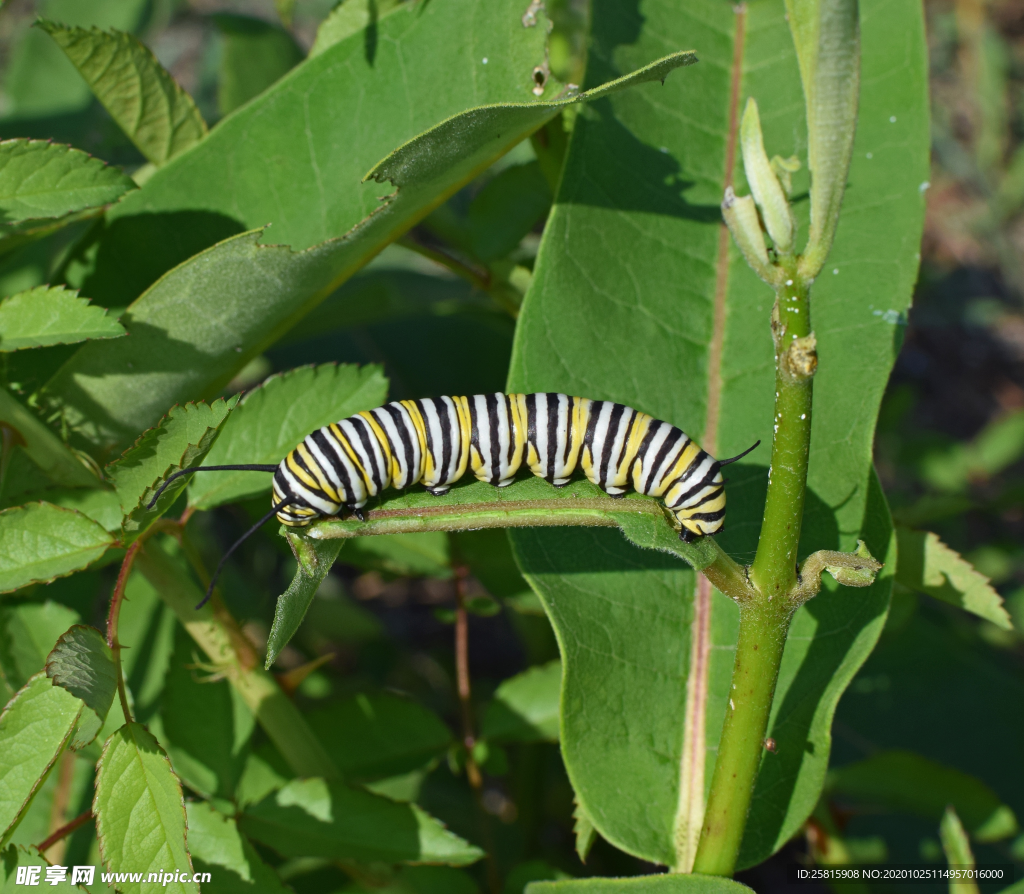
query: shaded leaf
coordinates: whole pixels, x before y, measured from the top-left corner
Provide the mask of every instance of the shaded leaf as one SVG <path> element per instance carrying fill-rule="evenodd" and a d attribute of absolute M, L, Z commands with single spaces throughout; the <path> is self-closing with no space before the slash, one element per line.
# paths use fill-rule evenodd
<path fill-rule="evenodd" d="M 223 424 L 239 399 L 235 396 L 228 400 L 218 399 L 210 405 L 202 403 L 173 407 L 158 425 L 143 434 L 138 441 L 106 470 L 114 484 L 124 513 L 123 530 L 130 540 L 139 534 L 172 505 L 187 483 L 183 477 L 170 485 L 150 511 L 147 507 L 162 481 L 176 471 L 198 465 L 213 445 Z"/>
<path fill-rule="evenodd" d="M 334 704 L 330 708 L 314 711 L 306 715 L 310 726 L 317 735 L 345 778 L 355 782 L 370 782 L 404 774 L 424 768 L 443 755 L 452 743 L 452 734 L 446 725 L 430 710 L 412 701 L 387 693 L 367 694 L 363 693 Z"/>
<path fill-rule="evenodd" d="M 130 866 L 134 872 L 179 872 L 190 880 L 193 870 L 185 842 L 186 820 L 181 788 L 167 758 L 152 735 L 141 724 L 128 722 L 107 740 L 97 768 L 96 791 L 93 807 L 101 856 L 107 871 L 121 871 Z M 199 887 L 195 882 L 173 881 L 161 888 L 174 894 L 199 893 Z M 137 882 L 121 882 L 118 887 L 125 894 L 140 894 L 152 886 Z"/>
<path fill-rule="evenodd" d="M 125 334 L 123 327 L 101 307 L 90 306 L 88 299 L 77 297 L 76 293 L 59 286 L 51 287 L 42 286 L 10 296 L 0 301 L 0 353 L 31 348 L 73 343 L 93 339 L 115 338 Z"/>
<path fill-rule="evenodd" d="M 288 588 L 277 600 L 274 619 L 267 643 L 266 668 L 270 668 L 299 627 L 317 591 L 337 557 L 342 545 L 342 541 L 314 541 L 299 537 L 288 531 L 286 537 L 297 560 L 295 576 Z"/>
<path fill-rule="evenodd" d="M 549 186 L 541 171 L 539 163 L 535 161 L 526 164 L 509 166 L 487 183 L 474 198 L 468 210 L 467 221 L 471 235 L 472 253 L 485 263 L 505 256 L 518 246 L 520 242 L 548 212 L 552 198 Z"/>
<path fill-rule="evenodd" d="M 78 749 L 90 743 L 103 726 L 117 690 L 117 671 L 111 651 L 101 633 L 91 626 L 74 625 L 58 639 L 46 662 L 46 675 L 55 685 L 65 689 L 84 703 L 88 718 L 84 715 L 72 747 Z"/>
<path fill-rule="evenodd" d="M 253 714 L 226 680 L 213 677 L 210 669 L 202 667 L 191 638 L 180 624 L 175 626 L 174 650 L 165 680 L 161 701 L 161 715 L 168 753 L 175 771 L 190 788 L 207 797 L 232 798 L 246 763 L 249 741 L 255 726 Z"/>
<path fill-rule="evenodd" d="M 309 52 L 310 57 L 318 55 L 343 39 L 377 25 L 381 18 L 399 9 L 406 0 L 350 0 L 343 4 L 338 4 L 320 24 L 314 43 Z"/>
<path fill-rule="evenodd" d="M 582 110 L 575 121 L 562 179 L 518 323 L 508 388 L 525 391 L 555 390 L 620 401 L 678 425 L 716 455 L 729 456 L 771 436 L 775 377 L 769 323 L 773 295 L 722 236 L 720 205 L 727 181 L 743 189 L 741 170 L 726 171 L 731 126 L 748 95 L 757 99 L 768 154 L 800 152 L 804 128 L 799 70 L 781 1 L 725 7 L 713 2 L 647 2 L 639 12 L 600 0 L 593 6 L 588 82 L 594 83 L 658 56 L 666 44 L 699 46 L 703 63 L 659 88 L 639 88 Z M 512 532 L 520 567 L 545 600 L 563 651 L 562 750 L 574 789 L 603 838 L 639 857 L 687 869 L 702 825 L 704 793 L 727 704 L 736 613 L 733 604 L 696 586 L 690 572 L 656 554 L 627 549 L 606 532 Z M 857 141 L 829 272 L 816 281 L 811 301 L 820 357 L 802 555 L 820 548 L 851 550 L 861 538 L 882 561 L 891 561 L 889 518 L 871 467 L 875 415 L 899 344 L 894 322 L 908 306 L 916 274 L 928 168 L 927 67 L 921 10 L 864 0 L 861 9 L 863 74 Z M 829 759 L 831 718 L 837 701 L 881 631 L 892 578 L 884 577 L 854 597 L 830 584 L 795 616 L 779 679 L 770 732 L 780 747 L 762 762 L 739 865 L 758 864 L 796 833 L 817 801 Z M 766 482 L 767 451 L 763 449 L 730 469 L 726 531 L 716 539 L 734 556 L 748 558 L 755 550 Z M 807 189 L 805 165 L 794 177 L 795 194 Z M 807 226 L 807 203 L 796 207 L 799 228 Z M 880 294 L 876 272 L 889 270 Z"/>
<path fill-rule="evenodd" d="M 246 393 L 225 423 L 217 442 L 203 461 L 203 465 L 261 464 L 278 463 L 310 432 L 359 412 L 380 406 L 387 398 L 388 382 L 379 365 L 363 366 L 324 364 L 320 366 L 308 366 L 271 376 L 259 386 Z M 206 509 L 271 490 L 272 480 L 266 473 L 242 472 L 222 472 L 194 476 L 189 485 L 189 504 Z"/>
<path fill-rule="evenodd" d="M 442 824 L 414 805 L 401 804 L 371 793 L 314 778 L 292 781 L 243 813 L 238 826 L 247 835 L 287 857 L 311 856 L 372 862 L 442 863 L 458 866 L 471 864 L 484 856 L 482 851 L 445 829 Z"/>
<path fill-rule="evenodd" d="M 211 881 L 203 883 L 204 890 L 218 894 L 242 894 L 247 891 L 271 894 L 286 894 L 290 889 L 285 886 L 275 871 L 263 861 L 248 840 L 239 833 L 234 819 L 222 815 L 206 802 L 189 802 L 186 806 L 188 822 L 188 846 L 196 872 L 211 872 Z"/>
<path fill-rule="evenodd" d="M 598 878 L 535 882 L 527 887 L 524 894 L 619 894 L 687 894 L 691 892 L 702 894 L 740 894 L 752 890 L 741 883 L 725 878 L 693 874 L 670 874 L 617 879 L 607 878 Z"/>
<path fill-rule="evenodd" d="M 0 388 L 0 419 L 15 428 L 25 441 L 24 452 L 55 484 L 73 487 L 98 488 L 102 486 L 100 479 L 35 415 L 14 398 L 6 388 Z"/>
<path fill-rule="evenodd" d="M 559 701 L 562 677 L 561 662 L 556 660 L 539 667 L 534 667 L 502 682 L 485 711 L 481 734 L 489 740 L 501 742 L 557 741 L 559 734 Z"/>
<path fill-rule="evenodd" d="M 0 608 L 0 669 L 9 686 L 17 692 L 34 674 L 45 669 L 46 660 L 58 638 L 74 624 L 80 621 L 78 613 L 60 603 L 48 600 L 42 603 L 27 603 L 7 605 Z"/>
<path fill-rule="evenodd" d="M 263 20 L 245 16 L 220 13 L 212 17 L 221 34 L 223 44 L 218 82 L 218 106 L 221 114 L 226 115 L 250 100 L 275 82 L 303 59 L 303 51 L 288 32 Z"/>
<path fill-rule="evenodd" d="M 829 773 L 828 790 L 832 795 L 847 798 L 901 813 L 908 813 L 939 822 L 947 805 L 953 806 L 973 838 L 983 842 L 998 841 L 1014 835 L 1019 829 L 1013 812 L 988 785 L 973 776 L 909 751 L 887 749 L 861 761 L 834 769 Z"/>
<path fill-rule="evenodd" d="M 32 583 L 45 582 L 74 573 L 100 558 L 117 541 L 101 525 L 77 511 L 65 509 L 43 502 L 0 511 L 0 592 L 9 592 Z"/>
<path fill-rule="evenodd" d="M 191 98 L 138 39 L 124 32 L 61 26 L 41 19 L 37 24 L 52 37 L 83 76 L 97 98 L 149 162 L 160 165 L 202 140 L 206 133 L 206 124 Z"/>
<path fill-rule="evenodd" d="M 71 885 L 72 872 L 69 867 L 65 880 L 55 882 L 46 882 L 46 869 L 50 864 L 42 857 L 25 847 L 13 845 L 0 852 L 0 894 L 21 894 L 27 881 L 18 882 L 18 867 L 34 867 L 35 884 L 45 885 L 45 890 L 58 892 L 63 891 L 73 892 L 87 890 L 79 885 Z"/>
<path fill-rule="evenodd" d="M 5 842 L 26 811 L 32 799 L 70 740 L 82 710 L 82 702 L 62 688 L 54 686 L 44 673 L 40 672 L 29 680 L 0 714 L 0 843 Z"/>
<path fill-rule="evenodd" d="M 447 578 L 451 576 L 448 536 L 443 531 L 386 535 L 377 537 L 355 537 L 349 545 L 345 555 L 345 562 L 364 569 L 380 570 L 394 575 L 421 576 Z"/>
<path fill-rule="evenodd" d="M 13 505 L 42 501 L 60 507 L 77 511 L 100 524 L 109 532 L 119 532 L 121 528 L 122 513 L 119 499 L 115 491 L 98 488 L 70 488 L 53 487 L 38 491 L 32 491 L 3 501 Z"/>
<path fill-rule="evenodd" d="M 968 611 L 1006 630 L 1014 629 L 1010 617 L 1003 604 L 1003 599 L 995 590 L 987 577 L 978 571 L 958 553 L 946 545 L 934 533 L 914 530 L 900 526 L 896 530 L 899 548 L 895 579 L 902 585 Z"/>
<path fill-rule="evenodd" d="M 0 141 L 0 238 L 6 235 L 11 225 L 42 218 L 60 218 L 75 212 L 108 204 L 136 187 L 134 181 L 118 169 L 73 147 L 43 140 L 13 139 Z"/>

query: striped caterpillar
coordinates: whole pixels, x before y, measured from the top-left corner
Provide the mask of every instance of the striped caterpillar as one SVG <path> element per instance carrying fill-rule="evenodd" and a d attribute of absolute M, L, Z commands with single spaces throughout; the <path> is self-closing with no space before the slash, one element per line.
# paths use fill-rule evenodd
<path fill-rule="evenodd" d="M 149 506 L 176 477 L 198 471 L 249 470 L 273 472 L 273 505 L 269 513 L 226 552 L 216 573 L 240 543 L 274 514 L 286 526 L 300 527 L 347 510 L 363 521 L 362 506 L 389 487 L 403 489 L 420 482 L 433 495 L 444 495 L 470 468 L 477 479 L 499 487 L 508 486 L 525 463 L 530 472 L 556 486 L 564 486 L 577 469 L 611 497 L 623 496 L 629 487 L 642 494 L 662 499 L 680 526 L 680 538 L 685 542 L 723 530 L 726 501 L 721 467 L 743 457 L 758 445 L 728 460 L 715 460 L 678 428 L 619 403 L 591 400 L 558 393 L 495 394 L 396 401 L 313 431 L 277 465 L 211 466 L 179 471 L 165 481 Z"/>

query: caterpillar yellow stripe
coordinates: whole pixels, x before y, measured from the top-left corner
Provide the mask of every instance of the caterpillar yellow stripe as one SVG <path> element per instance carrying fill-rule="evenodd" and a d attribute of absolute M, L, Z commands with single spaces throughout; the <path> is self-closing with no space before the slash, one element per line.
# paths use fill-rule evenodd
<path fill-rule="evenodd" d="M 494 394 L 398 401 L 353 416 L 313 432 L 280 463 L 274 475 L 273 500 L 281 523 L 297 527 L 348 510 L 359 516 L 366 502 L 389 487 L 400 489 L 422 483 L 431 494 L 442 495 L 469 470 L 478 479 L 499 487 L 509 485 L 522 467 L 558 487 L 566 484 L 577 470 L 611 496 L 622 496 L 631 486 L 637 493 L 660 498 L 678 521 L 682 540 L 718 533 L 724 525 L 726 499 L 720 461 L 713 458 L 680 429 L 619 403 L 586 399 L 560 393 Z"/>

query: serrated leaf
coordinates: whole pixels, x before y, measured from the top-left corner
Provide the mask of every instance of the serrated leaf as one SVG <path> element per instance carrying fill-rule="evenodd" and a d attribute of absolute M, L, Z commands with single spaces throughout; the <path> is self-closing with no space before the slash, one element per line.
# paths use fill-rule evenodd
<path fill-rule="evenodd" d="M 118 169 L 73 147 L 44 140 L 13 139 L 0 141 L 0 238 L 6 235 L 12 225 L 31 220 L 63 217 L 72 213 L 109 204 L 136 187 L 134 181 Z"/>
<path fill-rule="evenodd" d="M 57 686 L 63 688 L 82 701 L 91 716 L 83 718 L 72 747 L 76 750 L 90 743 L 103 726 L 117 690 L 117 671 L 111 651 L 101 633 L 91 626 L 74 625 L 58 639 L 46 662 L 46 676 Z"/>
<path fill-rule="evenodd" d="M 168 753 L 175 771 L 190 788 L 207 797 L 232 798 L 244 768 L 255 723 L 252 713 L 226 680 L 212 677 L 211 671 L 202 667 L 194 643 L 180 623 L 175 628 L 174 650 L 165 679 L 161 700 L 161 715 Z"/>
<path fill-rule="evenodd" d="M 77 511 L 100 524 L 108 531 L 120 533 L 122 514 L 120 502 L 115 491 L 99 488 L 74 488 L 50 487 L 43 490 L 31 491 L 3 501 L 9 504 L 20 505 L 41 501 L 63 508 Z"/>
<path fill-rule="evenodd" d="M 773 295 L 722 236 L 720 204 L 728 181 L 744 192 L 741 169 L 726 170 L 731 130 L 748 95 L 757 99 L 768 154 L 801 152 L 805 131 L 799 69 L 781 0 L 736 7 L 709 2 L 645 2 L 642 16 L 618 3 L 596 0 L 587 78 L 593 83 L 659 55 L 666 44 L 700 47 L 702 63 L 662 88 L 639 88 L 582 110 L 575 122 L 562 178 L 517 326 L 509 390 L 555 390 L 620 401 L 680 426 L 718 457 L 738 453 L 761 438 L 762 450 L 730 468 L 726 530 L 716 540 L 734 557 L 752 556 L 762 513 L 775 388 L 769 321 Z M 602 837 L 639 857 L 687 869 L 703 824 L 704 792 L 727 704 L 736 619 L 734 604 L 698 586 L 688 571 L 656 554 L 624 548 L 608 532 L 516 531 L 511 535 L 524 573 L 545 600 L 563 651 L 562 747 L 570 779 Z M 856 143 L 840 223 L 827 271 L 815 282 L 810 303 L 820 358 L 802 556 L 818 548 L 851 550 L 861 538 L 881 561 L 892 562 L 890 523 L 871 465 L 875 414 L 896 353 L 894 323 L 908 306 L 916 275 L 928 169 L 927 70 L 923 25 L 919 8 L 862 0 L 863 75 Z M 827 766 L 835 704 L 881 632 L 892 578 L 883 575 L 874 586 L 849 595 L 832 583 L 795 615 L 779 678 L 769 733 L 779 745 L 762 763 L 738 864 L 758 864 L 795 834 L 816 803 Z M 806 166 L 793 177 L 796 195 L 808 189 Z M 807 229 L 807 202 L 796 205 L 798 228 Z M 881 265 L 890 272 L 880 294 L 877 273 Z M 578 557 L 598 555 L 601 561 L 586 568 Z M 625 31 L 637 36 L 626 46 L 615 37 Z"/>
<path fill-rule="evenodd" d="M 128 866 L 145 877 L 150 872 L 179 872 L 191 880 L 193 869 L 185 843 L 186 819 L 181 788 L 166 756 L 153 736 L 140 723 L 128 722 L 106 741 L 97 769 L 96 789 L 93 805 L 101 857 L 107 871 L 121 871 Z M 199 894 L 199 885 L 191 881 L 172 881 L 161 889 L 176 894 Z M 141 894 L 152 886 L 139 882 L 121 882 L 118 886 L 122 894 Z"/>
<path fill-rule="evenodd" d="M 125 330 L 113 317 L 109 317 L 105 308 L 91 306 L 87 299 L 77 297 L 77 293 L 58 286 L 53 287 L 42 286 L 10 296 L 0 301 L 0 353 L 31 348 L 73 343 L 93 339 L 106 339 L 124 336 Z"/>
<path fill-rule="evenodd" d="M 71 884 L 72 871 L 69 866 L 64 881 L 46 882 L 46 870 L 51 864 L 32 850 L 22 846 L 12 845 L 0 852 L 0 894 L 21 894 L 24 890 L 24 885 L 31 884 L 28 880 L 18 882 L 18 867 L 32 867 L 34 871 L 35 884 L 43 885 L 45 890 L 53 892 L 77 892 L 87 890 L 83 887 Z"/>
<path fill-rule="evenodd" d="M 295 576 L 286 591 L 277 600 L 274 619 L 268 640 L 265 666 L 268 670 L 275 662 L 280 652 L 287 644 L 298 629 L 320 585 L 330 570 L 340 551 L 342 544 L 340 540 L 317 541 L 299 537 L 289 532 L 285 535 L 297 560 Z"/>
<path fill-rule="evenodd" d="M 414 805 L 398 803 L 368 792 L 314 778 L 292 781 L 243 813 L 238 825 L 245 834 L 287 857 L 313 856 L 369 862 L 404 863 L 441 863 L 457 866 L 469 865 L 482 857 L 484 852 L 443 828 L 442 824 Z"/>
<path fill-rule="evenodd" d="M 54 687 L 43 671 L 30 679 L 0 714 L 0 844 L 5 842 L 26 811 L 32 799 L 70 740 L 82 710 L 82 702 L 60 687 Z"/>
<path fill-rule="evenodd" d="M 597 878 L 534 882 L 526 887 L 524 894 L 744 894 L 753 890 L 739 882 L 719 877 L 694 874 L 670 874 L 666 875 L 642 876 L 630 878 Z"/>
<path fill-rule="evenodd" d="M 443 755 L 452 743 L 452 735 L 448 727 L 430 710 L 412 701 L 387 693 L 367 694 L 363 693 L 334 704 L 328 709 L 317 710 L 306 715 L 308 722 L 346 779 L 358 783 L 371 782 L 408 773 L 424 768 Z"/>
<path fill-rule="evenodd" d="M 160 165 L 202 140 L 206 133 L 206 124 L 191 98 L 138 39 L 124 32 L 61 26 L 41 19 L 37 24 L 52 37 L 83 76 L 97 98 L 149 162 Z"/>
<path fill-rule="evenodd" d="M 11 688 L 17 691 L 35 674 L 45 669 L 46 660 L 54 645 L 63 632 L 81 620 L 77 612 L 57 602 L 49 601 L 41 603 L 26 603 L 6 605 L 0 608 L 0 671 Z"/>
<path fill-rule="evenodd" d="M 502 682 L 486 709 L 481 730 L 486 739 L 499 742 L 557 741 L 559 734 L 559 705 L 562 675 L 561 660 L 555 660 L 541 666 L 531 668 Z"/>
<path fill-rule="evenodd" d="M 324 364 L 319 366 L 308 366 L 271 376 L 259 386 L 247 392 L 224 425 L 217 442 L 203 461 L 203 465 L 277 464 L 310 432 L 359 412 L 380 406 L 387 398 L 388 381 L 379 365 L 364 366 Z M 198 508 L 207 509 L 271 490 L 272 481 L 266 473 L 242 472 L 221 472 L 196 475 L 189 484 L 189 502 Z"/>
<path fill-rule="evenodd" d="M 989 786 L 975 777 L 912 752 L 901 750 L 886 750 L 863 760 L 830 770 L 827 784 L 830 795 L 843 801 L 852 800 L 863 805 L 914 815 L 939 822 L 947 805 L 953 805 L 972 837 L 981 842 L 991 842 L 1006 839 L 1019 831 L 1014 813 Z"/>
<path fill-rule="evenodd" d="M 995 591 L 987 577 L 978 571 L 958 553 L 943 543 L 937 534 L 898 526 L 896 530 L 899 548 L 896 571 L 897 583 L 970 612 L 1006 630 L 1014 629 L 1010 617 L 1004 606 L 1002 597 Z"/>
<path fill-rule="evenodd" d="M 43 502 L 0 511 L 0 592 L 10 592 L 33 583 L 50 581 L 82 569 L 101 557 L 116 542 L 114 537 L 95 521 L 76 511 L 65 509 Z"/>
<path fill-rule="evenodd" d="M 248 891 L 257 894 L 287 894 L 290 890 L 271 867 L 266 864 L 246 838 L 239 833 L 234 819 L 218 813 L 210 804 L 202 802 L 188 802 L 186 808 L 188 823 L 188 846 L 196 872 L 211 872 L 211 880 L 208 889 L 221 894 L 243 894 Z"/>
<path fill-rule="evenodd" d="M 173 407 L 158 425 L 143 434 L 133 446 L 107 468 L 118 494 L 124 515 L 123 528 L 129 542 L 171 506 L 188 481 L 179 479 L 168 487 L 152 510 L 147 508 L 162 481 L 177 471 L 198 465 L 209 451 L 238 399 L 237 395 L 227 400 L 219 399 L 210 404 L 200 403 Z"/>

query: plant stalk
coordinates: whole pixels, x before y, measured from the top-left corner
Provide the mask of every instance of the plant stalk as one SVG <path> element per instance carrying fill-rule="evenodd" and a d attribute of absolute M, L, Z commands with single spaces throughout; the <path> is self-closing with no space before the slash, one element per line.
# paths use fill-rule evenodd
<path fill-rule="evenodd" d="M 734 666 L 729 706 L 722 732 L 693 872 L 710 875 L 731 876 L 735 867 L 764 747 L 769 718 L 792 610 L 785 601 L 754 600 L 741 605 L 739 635 Z"/>
<path fill-rule="evenodd" d="M 106 641 L 111 650 L 117 673 L 117 689 L 125 721 L 130 723 L 133 718 L 129 707 L 124 680 L 121 657 L 121 646 L 118 639 L 118 626 L 120 609 L 123 602 L 127 582 L 132 566 L 142 544 L 142 540 L 138 540 L 128 547 L 119 572 L 111 598 L 106 627 Z"/>
<path fill-rule="evenodd" d="M 811 431 L 812 383 L 817 361 L 810 325 L 809 288 L 792 265 L 778 290 L 772 325 L 776 348 L 776 391 L 772 453 L 766 502 L 756 555 L 749 573 L 751 583 L 769 600 L 783 597 L 795 585 L 797 574 L 797 557 L 804 507 Z"/>

